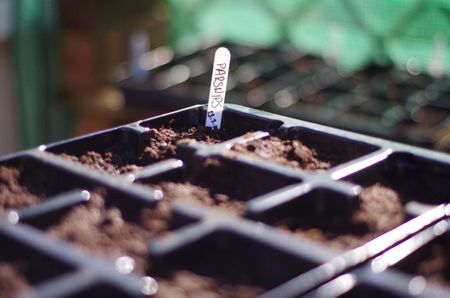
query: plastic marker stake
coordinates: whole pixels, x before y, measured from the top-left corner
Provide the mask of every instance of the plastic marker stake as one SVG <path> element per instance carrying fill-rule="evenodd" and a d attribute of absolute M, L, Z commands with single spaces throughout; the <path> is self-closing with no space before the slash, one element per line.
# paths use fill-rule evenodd
<path fill-rule="evenodd" d="M 228 75 L 230 60 L 230 51 L 226 48 L 222 47 L 217 49 L 215 53 L 213 68 L 209 97 L 208 102 L 208 107 L 205 126 L 215 129 L 220 129 L 222 116 L 224 105 L 225 97 Z"/>

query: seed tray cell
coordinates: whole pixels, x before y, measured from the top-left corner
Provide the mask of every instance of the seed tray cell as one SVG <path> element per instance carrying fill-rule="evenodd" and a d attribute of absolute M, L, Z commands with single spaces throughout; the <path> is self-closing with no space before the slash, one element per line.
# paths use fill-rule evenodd
<path fill-rule="evenodd" d="M 231 231 L 222 231 L 218 230 L 195 242 L 163 256 L 155 256 L 156 267 L 155 274 L 165 279 L 173 278 L 174 272 L 180 272 L 180 270 L 186 270 L 198 275 L 212 277 L 226 287 L 234 285 L 253 287 L 254 292 L 248 294 L 255 296 L 262 293 L 266 290 L 278 285 L 300 273 L 314 267 L 314 263 L 281 252 L 270 247 L 249 239 Z M 232 292 L 228 292 L 229 297 L 233 296 Z M 240 295 L 239 290 L 235 295 Z M 213 290 L 218 291 L 218 287 Z M 159 261 L 162 265 L 158 266 Z"/>
<path fill-rule="evenodd" d="M 167 237 L 150 243 L 150 254 L 154 261 L 155 273 L 164 277 L 171 276 L 180 270 L 189 270 L 202 276 L 213 277 L 226 287 L 233 284 L 246 284 L 257 288 L 259 294 L 282 283 L 300 273 L 305 272 L 330 258 L 330 254 L 325 250 L 312 244 L 304 243 L 301 249 L 291 249 L 299 243 L 266 226 L 260 225 L 255 228 L 254 223 L 240 219 L 236 219 L 202 208 L 198 208 L 188 205 L 180 204 L 175 207 L 175 213 L 180 216 L 202 219 L 191 225 L 179 230 L 180 235 L 184 235 L 188 237 Z M 313 248 L 316 252 L 314 256 L 310 256 L 310 252 Z M 223 297 L 233 297 L 233 293 L 229 293 Z M 235 295 L 241 297 L 239 290 Z"/>
<path fill-rule="evenodd" d="M 2 178 L 1 184 L 4 196 L 2 207 L 3 211 L 10 211 L 16 209 L 26 208 L 28 209 L 37 204 L 46 204 L 54 198 L 61 194 L 76 188 L 76 185 L 84 185 L 85 188 L 93 182 L 83 176 L 79 176 L 63 168 L 54 165 L 48 164 L 44 161 L 31 155 L 24 154 L 8 160 L 1 162 Z"/>
<path fill-rule="evenodd" d="M 439 214 L 446 214 L 447 219 L 450 214 L 449 205 L 441 207 L 426 213 L 396 228 L 359 248 L 341 255 L 324 264 L 294 278 L 261 296 L 265 298 L 274 297 L 374 297 L 381 294 L 385 297 L 448 297 L 448 289 L 435 285 L 425 278 L 404 274 L 394 268 L 396 264 L 409 258 L 412 253 L 439 237 L 448 230 L 447 220 L 435 221 L 440 218 Z M 398 237 L 398 233 L 407 232 L 410 236 L 412 230 L 422 230 L 399 244 L 387 249 L 382 247 L 384 243 Z M 372 253 L 375 258 L 367 258 L 367 262 L 361 262 L 361 256 L 367 257 L 367 253 Z M 344 259 L 353 264 L 345 268 L 341 265 Z M 316 286 L 311 286 L 310 280 L 316 281 Z M 317 288 L 318 280 L 325 282 Z M 425 230 L 423 223 L 435 222 L 430 226 L 425 224 Z M 442 269 L 445 265 L 438 269 Z"/>
<path fill-rule="evenodd" d="M 384 160 L 358 172 L 345 177 L 344 179 L 363 186 L 368 187 L 376 184 L 380 184 L 390 188 L 397 193 L 401 201 L 405 204 L 412 201 L 416 201 L 424 204 L 435 205 L 449 202 L 450 190 L 447 185 L 450 178 L 450 165 L 432 160 L 424 156 L 419 156 L 404 152 L 398 152 L 390 155 Z"/>
<path fill-rule="evenodd" d="M 436 235 L 431 241 L 422 244 L 422 246 L 417 245 L 414 252 L 403 259 L 392 267 L 396 270 L 403 273 L 414 276 L 420 276 L 424 280 L 426 279 L 428 285 L 445 288 L 446 290 L 450 290 L 450 259 L 448 253 L 450 246 L 450 237 L 449 222 L 441 221 L 433 227 L 433 231 Z M 425 238 L 425 234 L 421 237 Z"/>
<path fill-rule="evenodd" d="M 224 113 L 223 117 L 225 125 L 220 133 L 205 128 L 202 123 L 206 113 L 203 109 L 189 109 L 184 112 L 157 118 L 126 127 L 122 127 L 73 139 L 46 146 L 45 151 L 57 154 L 65 159 L 81 163 L 95 169 L 114 175 L 124 174 L 140 170 L 146 166 L 168 158 L 175 157 L 178 151 L 177 141 L 184 139 L 190 139 L 209 144 L 218 143 L 241 135 L 250 131 L 273 129 L 281 125 L 280 121 L 264 119 L 256 116 L 252 117 L 245 117 L 238 112 L 229 111 Z"/>
<path fill-rule="evenodd" d="M 308 294 L 304 297 L 413 297 L 447 297 L 450 286 L 450 265 L 448 255 L 450 236 L 449 221 L 440 221 L 419 233 L 398 246 L 391 249 L 376 258 L 370 263 L 362 267 L 340 276 Z"/>
<path fill-rule="evenodd" d="M 322 188 L 318 188 L 292 199 L 290 202 L 262 213 L 252 215 L 260 220 L 272 225 L 283 231 L 302 239 L 306 238 L 321 243 L 334 250 L 343 251 L 355 248 L 400 225 L 408 219 L 407 215 L 400 203 L 395 206 L 389 206 L 394 210 L 387 210 L 383 213 L 371 213 L 367 208 L 383 208 L 385 204 L 395 204 L 373 192 L 378 190 L 363 191 L 361 195 L 352 197 L 339 192 Z"/>
<path fill-rule="evenodd" d="M 450 177 L 450 157 L 443 154 L 234 105 L 226 105 L 223 118 L 224 128 L 219 132 L 203 128 L 207 106 L 201 105 L 104 131 L 18 153 L 1 159 L 0 202 L 8 195 L 7 199 L 17 204 L 21 194 L 14 193 L 17 187 L 38 197 L 29 204 L 4 206 L 0 214 L 0 240 L 22 256 L 45 254 L 49 270 L 56 270 L 38 282 L 32 281 L 31 290 L 19 293 L 27 298 L 35 293 L 37 297 L 139 297 L 152 295 L 157 281 L 160 290 L 153 297 L 217 295 L 221 297 L 291 297 L 314 293 L 325 288 L 332 295 L 375 295 L 379 293 L 401 297 L 409 295 L 407 283 L 375 283 L 389 274 L 402 279 L 409 274 L 399 264 L 391 264 L 381 273 L 373 272 L 373 262 L 411 243 L 423 243 L 424 233 L 450 216 L 449 191 L 445 184 Z M 80 157 L 91 150 L 104 159 L 111 148 L 119 148 L 113 153 L 127 162 L 116 165 L 111 157 L 109 166 L 122 166 L 131 171 L 108 171 L 86 167 Z M 144 157 L 160 156 L 150 162 L 141 164 L 132 159 L 126 159 L 129 154 Z M 335 289 L 347 275 L 353 282 L 344 293 Z M 1 255 L 0 259 L 6 263 L 15 261 L 13 254 Z M 404 260 L 416 260 L 415 254 L 404 250 Z M 428 285 L 423 293 L 435 288 L 448 295 L 448 289 Z M 28 254 L 21 254 L 21 246 L 32 249 Z M 447 235 L 432 233 L 432 239 Z M 79 158 L 64 158 L 64 154 Z"/>
<path fill-rule="evenodd" d="M 10 174 L 12 169 L 14 175 L 4 175 L 1 186 L 5 196 L 11 195 L 15 201 L 13 207 L 4 206 L 3 211 L 10 211 L 27 207 L 31 208 L 35 205 L 40 204 L 48 204 L 47 201 L 55 200 L 58 201 L 60 197 L 68 197 L 73 198 L 70 202 L 76 202 L 72 190 L 85 189 L 93 188 L 94 186 L 103 187 L 111 186 L 116 184 L 114 196 L 117 197 L 126 192 L 126 194 L 142 204 L 153 203 L 159 195 L 153 190 L 144 190 L 138 187 L 131 190 L 124 190 L 125 184 L 119 184 L 106 178 L 90 173 L 85 173 L 84 169 L 80 167 L 74 168 L 67 162 L 62 161 L 44 153 L 38 152 L 19 154 L 12 158 L 1 161 L 2 170 L 7 169 L 6 174 Z M 56 204 L 55 207 L 60 205 Z"/>
<path fill-rule="evenodd" d="M 2 297 L 68 297 L 89 287 L 109 283 L 108 292 L 112 289 L 118 289 L 127 295 L 123 297 L 142 297 L 144 287 L 142 281 L 134 277 L 119 274 L 114 267 L 97 259 L 81 254 L 73 248 L 46 236 L 38 231 L 26 225 L 20 223 L 12 225 L 0 217 L 0 238 L 2 245 L 0 259 L 1 265 L 1 282 L 0 293 Z"/>
<path fill-rule="evenodd" d="M 242 154 L 253 156 L 270 161 L 306 170 L 326 170 L 349 161 L 376 151 L 379 147 L 326 133 L 302 127 L 289 127 L 278 131 L 270 136 L 256 139 L 254 138 L 248 142 L 242 142 L 230 148 L 233 151 Z M 339 150 L 339 155 L 334 154 Z"/>
<path fill-rule="evenodd" d="M 165 200 L 172 201 L 181 201 L 213 207 L 228 213 L 242 216 L 246 211 L 246 202 L 255 198 L 291 185 L 301 183 L 301 178 L 286 176 L 259 167 L 229 159 L 209 157 L 205 159 L 201 158 L 185 164 L 179 163 L 179 167 L 173 168 L 168 171 L 148 175 L 142 174 L 137 177 L 136 182 L 161 190 Z"/>
<path fill-rule="evenodd" d="M 143 166 L 156 162 L 156 159 L 142 157 L 142 153 L 149 144 L 150 134 L 135 127 L 131 128 L 116 129 L 98 134 L 94 134 L 87 136 L 78 138 L 67 142 L 65 141 L 47 147 L 46 151 L 60 156 L 66 159 L 87 165 L 91 168 L 109 173 L 115 175 L 121 174 L 140 169 Z"/>
<path fill-rule="evenodd" d="M 223 116 L 223 129 L 232 131 L 231 137 L 237 137 L 244 133 L 259 130 L 267 130 L 276 129 L 283 124 L 281 120 L 267 118 L 261 116 L 257 113 L 250 115 L 241 110 L 225 109 Z M 177 128 L 189 126 L 199 126 L 204 124 L 206 113 L 204 106 L 197 106 L 185 109 L 147 120 L 139 121 L 140 126 L 149 128 L 160 127 L 165 125 L 169 125 L 172 127 Z"/>
<path fill-rule="evenodd" d="M 144 274 L 148 268 L 146 241 L 169 230 L 169 214 L 160 214 L 152 208 L 138 204 L 129 199 L 124 205 L 125 197 L 121 197 L 119 202 L 110 196 L 102 194 L 101 190 L 91 191 L 89 200 L 60 211 L 44 224 L 40 223 L 45 214 L 41 214 L 38 219 L 33 218 L 27 222 L 32 224 L 38 222 L 38 227 L 53 237 L 73 243 L 77 247 L 91 254 L 113 260 L 125 256 L 133 257 L 135 263 L 133 271 Z"/>
<path fill-rule="evenodd" d="M 2 233 L 0 236 L 1 249 L 0 256 L 0 297 L 9 297 L 21 291 L 32 289 L 32 287 L 40 283 L 44 282 L 73 270 L 74 268 L 67 264 L 58 261 L 47 255 L 33 249 L 20 241 Z"/>
<path fill-rule="evenodd" d="M 150 239 L 170 231 L 170 211 L 161 204 L 155 207 L 156 199 L 151 195 L 153 191 L 145 190 L 145 198 L 136 197 L 129 193 L 125 193 L 119 188 L 104 184 L 91 184 L 89 192 L 85 190 L 73 190 L 48 199 L 45 203 L 30 207 L 19 209 L 8 213 L 8 220 L 15 222 L 21 222 L 39 229 L 56 238 L 72 243 L 77 247 L 93 255 L 113 260 L 122 256 L 129 256 L 133 258 L 133 271 L 143 275 L 148 269 L 146 242 Z M 87 184 L 78 184 L 79 188 Z"/>

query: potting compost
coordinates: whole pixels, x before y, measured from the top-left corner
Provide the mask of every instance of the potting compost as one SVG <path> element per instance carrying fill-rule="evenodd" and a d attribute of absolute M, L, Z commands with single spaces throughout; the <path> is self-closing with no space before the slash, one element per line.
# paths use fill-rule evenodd
<path fill-rule="evenodd" d="M 220 131 L 204 127 L 207 105 L 199 105 L 76 138 L 42 146 L 3 157 L 0 161 L 0 297 L 321 297 L 450 297 L 450 291 L 450 158 L 447 154 L 393 142 L 240 106 L 225 104 Z"/>

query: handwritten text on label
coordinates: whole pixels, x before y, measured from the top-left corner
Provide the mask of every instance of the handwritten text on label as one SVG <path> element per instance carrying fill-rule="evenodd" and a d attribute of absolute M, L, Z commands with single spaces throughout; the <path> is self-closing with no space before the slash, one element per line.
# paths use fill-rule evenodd
<path fill-rule="evenodd" d="M 208 108 L 205 126 L 216 129 L 220 129 L 221 125 L 221 121 L 225 99 L 226 87 L 227 83 L 229 66 L 230 60 L 230 52 L 225 48 L 221 47 L 216 51 L 214 59 L 213 70 L 210 89 L 208 104 Z"/>

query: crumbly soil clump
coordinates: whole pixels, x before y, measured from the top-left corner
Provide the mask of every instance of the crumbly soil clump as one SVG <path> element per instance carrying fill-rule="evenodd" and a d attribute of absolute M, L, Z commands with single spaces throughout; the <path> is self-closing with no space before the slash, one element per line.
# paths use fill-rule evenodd
<path fill-rule="evenodd" d="M 47 232 L 52 236 L 72 242 L 82 249 L 98 255 L 115 258 L 122 256 L 128 256 L 133 258 L 136 264 L 136 272 L 143 274 L 149 270 L 147 243 L 149 239 L 159 236 L 167 232 L 170 218 L 170 206 L 164 202 L 152 208 L 143 208 L 140 212 L 137 219 L 127 219 L 125 215 L 116 207 L 107 205 L 103 196 L 97 193 L 91 193 L 91 199 L 85 204 L 74 207 L 57 222 L 47 228 Z"/>
<path fill-rule="evenodd" d="M 162 191 L 164 195 L 164 199 L 167 200 L 180 202 L 208 207 L 216 208 L 227 213 L 227 214 L 241 216 L 245 211 L 245 206 L 244 202 L 225 194 L 212 192 L 207 188 L 193 184 L 189 182 L 179 182 L 163 181 L 157 184 L 152 184 L 151 186 Z"/>
<path fill-rule="evenodd" d="M 243 154 L 252 156 L 284 165 L 296 168 L 300 168 L 309 171 L 327 170 L 327 169 L 331 168 L 331 163 L 320 159 L 316 150 L 307 146 L 298 140 L 284 140 L 275 136 L 270 136 L 270 137 L 253 141 L 243 144 L 236 144 L 230 149 L 232 150 L 231 155 L 239 154 Z"/>
<path fill-rule="evenodd" d="M 404 222 L 406 217 L 399 195 L 394 190 L 379 184 L 374 185 L 363 189 L 359 197 L 359 205 L 348 217 L 344 214 L 339 214 L 333 213 L 325 218 L 319 214 L 307 214 L 294 218 L 288 218 L 276 223 L 279 228 L 293 232 L 296 235 L 309 238 L 324 243 L 333 248 L 340 250 L 344 250 L 357 247 L 398 226 Z M 338 208 L 335 212 L 339 212 Z"/>
<path fill-rule="evenodd" d="M 216 144 L 236 136 L 237 132 L 225 129 L 217 130 L 212 130 L 203 126 L 195 127 L 189 127 L 178 129 L 163 126 L 163 127 L 150 129 L 150 137 L 141 149 L 133 147 L 127 144 L 119 144 L 111 147 L 102 152 L 98 152 L 90 150 L 78 156 L 72 154 L 64 153 L 60 154 L 61 157 L 84 164 L 92 168 L 114 175 L 118 175 L 139 170 L 144 166 L 169 158 L 176 157 L 178 145 L 196 141 L 205 144 Z"/>
<path fill-rule="evenodd" d="M 201 168 L 191 172 L 187 176 L 180 179 L 175 178 L 158 181 L 151 183 L 141 182 L 162 191 L 164 196 L 164 200 L 174 201 L 211 207 L 224 212 L 229 215 L 240 216 L 244 215 L 245 211 L 245 202 L 250 199 L 269 191 L 272 185 L 249 185 L 240 179 L 238 175 L 233 174 L 233 168 L 227 163 L 215 158 L 207 158 L 202 163 Z"/>
<path fill-rule="evenodd" d="M 17 168 L 12 167 L 0 166 L 0 212 L 7 211 L 12 209 L 16 209 L 37 204 L 41 201 L 41 197 L 34 194 L 30 192 L 26 186 L 22 184 L 20 180 L 21 176 L 21 171 Z"/>

